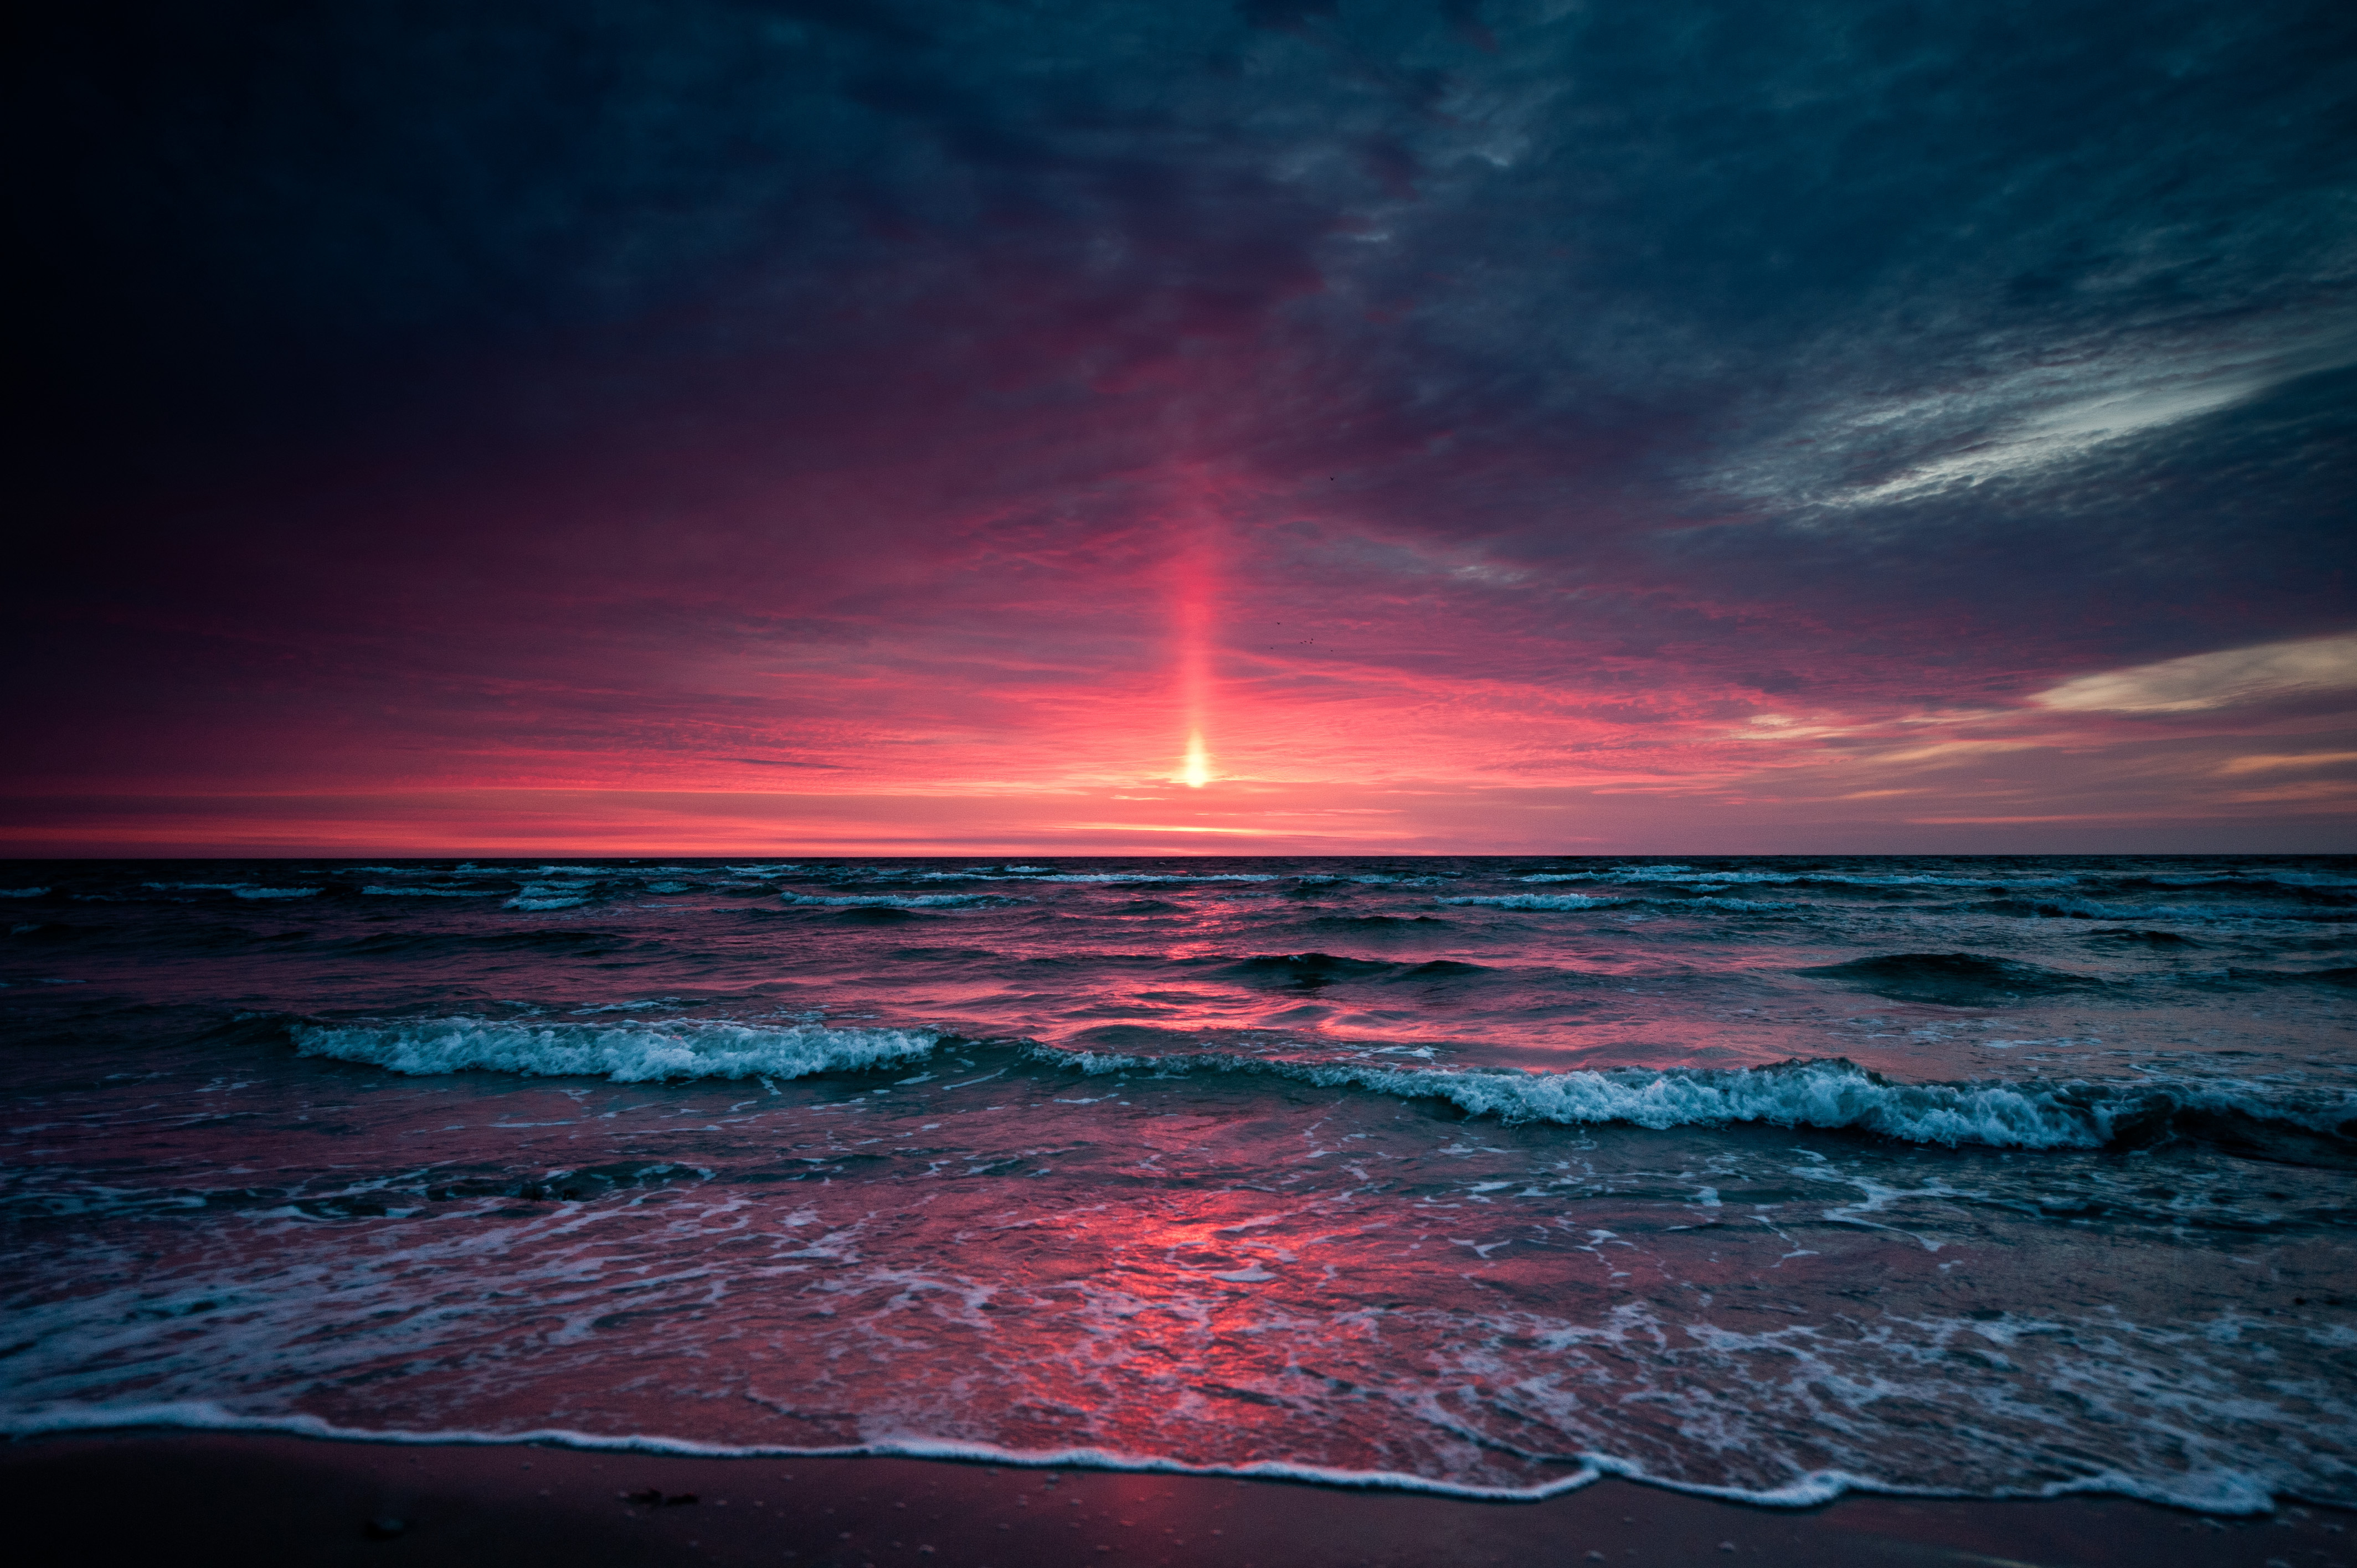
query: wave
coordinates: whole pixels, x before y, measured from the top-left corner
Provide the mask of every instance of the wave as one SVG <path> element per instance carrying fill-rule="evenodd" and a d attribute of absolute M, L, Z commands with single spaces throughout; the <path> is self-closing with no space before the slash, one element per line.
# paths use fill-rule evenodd
<path fill-rule="evenodd" d="M 2341 989 L 2357 988 L 2357 967 L 2342 966 L 2307 971 L 2285 971 L 2240 967 L 2230 967 L 2226 972 L 2230 980 L 2246 983 L 2320 985 Z"/>
<path fill-rule="evenodd" d="M 2324 909 L 2225 906 L 2129 905 L 2080 900 L 2025 899 L 1999 895 L 1980 903 L 1950 907 L 1961 912 L 2038 919 L 2117 920 L 2139 919 L 2201 923 L 2264 921 L 2267 922 L 2348 923 L 2357 919 L 2357 915 L 2337 904 Z"/>
<path fill-rule="evenodd" d="M 54 920 L 36 920 L 11 926 L 7 934 L 11 940 L 22 940 L 43 942 L 57 942 L 75 940 L 94 934 L 103 928 L 89 928 Z"/>
<path fill-rule="evenodd" d="M 353 1427 L 298 1412 L 243 1412 L 210 1400 L 51 1402 L 0 1410 L 0 1433 L 16 1439 L 133 1428 L 271 1434 L 394 1445 L 549 1446 L 599 1453 L 723 1458 L 893 1457 L 980 1462 L 1012 1467 L 1293 1481 L 1368 1491 L 1393 1491 L 1479 1500 L 1534 1502 L 1577 1491 L 1609 1477 L 1690 1496 L 1774 1508 L 1812 1508 L 1855 1494 L 1949 1498 L 1961 1495 L 1953 1489 L 1901 1485 L 1832 1466 L 1811 1470 L 1774 1487 L 1748 1488 L 1681 1480 L 1657 1475 L 1642 1463 L 1598 1453 L 1579 1454 L 1573 1471 L 1522 1487 L 1474 1484 L 1413 1473 L 1265 1459 L 1232 1464 L 1194 1463 L 1178 1457 L 1085 1445 L 1029 1449 L 963 1438 L 912 1434 L 834 1445 L 732 1444 L 648 1433 L 594 1433 L 562 1427 L 400 1429 Z M 2057 1498 L 2069 1496 L 2117 1495 L 2212 1514 L 2250 1517 L 2273 1512 L 2277 1498 L 2312 1495 L 2246 1470 L 2218 1468 L 2155 1477 L 2106 1468 L 2096 1475 L 2030 1487 L 2001 1487 L 1975 1495 L 1996 1498 Z"/>
<path fill-rule="evenodd" d="M 1318 951 L 1287 955 L 1255 955 L 1222 965 L 1224 972 L 1250 981 L 1311 989 L 1340 981 L 1424 981 L 1464 978 L 1494 972 L 1485 966 L 1447 959 L 1413 963 L 1340 957 Z"/>
<path fill-rule="evenodd" d="M 1060 873 L 1044 875 L 1026 875 L 1022 880 L 1057 884 L 1176 884 L 1197 883 L 1264 882 L 1282 879 L 1282 874 L 1185 874 L 1114 872 L 1111 873 Z"/>
<path fill-rule="evenodd" d="M 367 1026 L 296 1023 L 288 1031 L 298 1054 L 374 1066 L 414 1076 L 483 1069 L 533 1076 L 595 1076 L 622 1083 L 685 1079 L 799 1078 L 823 1072 L 866 1069 L 917 1061 L 930 1053 L 941 1036 L 917 1031 L 834 1028 L 811 1025 L 772 1026 L 703 1020 L 618 1024 L 531 1024 L 457 1017 Z"/>
<path fill-rule="evenodd" d="M 2008 874 L 2003 869 L 1978 875 L 1918 872 L 1880 873 L 1857 867 L 1806 872 L 1796 868 L 1703 869 L 1683 865 L 1529 872 L 1514 878 L 1523 884 L 1585 884 L 1595 887 L 1666 886 L 1702 888 L 1755 886 L 1832 895 L 1907 895 L 1943 890 L 1975 890 L 1986 895 L 1986 902 L 1959 908 L 2035 918 L 2235 919 L 2348 918 L 2357 897 L 2349 879 L 2323 874 L 2109 875 L 2078 872 L 2061 875 Z M 2275 901 L 2260 907 L 2220 908 L 2214 901 L 2222 898 Z M 2156 894 L 2173 902 L 2154 907 Z M 2138 899 L 2137 908 L 2119 901 Z"/>
<path fill-rule="evenodd" d="M 1156 1058 L 1051 1051 L 1091 1073 L 1207 1070 L 1274 1076 L 1334 1088 L 1356 1088 L 1408 1099 L 1444 1100 L 1470 1116 L 1495 1116 L 1507 1122 L 1623 1123 L 1653 1130 L 1751 1123 L 1867 1133 L 1913 1144 L 2039 1150 L 2146 1146 L 2182 1134 L 2265 1156 L 2277 1145 L 2269 1131 L 2292 1134 L 2292 1154 L 2344 1159 L 2357 1142 L 2357 1095 L 2319 1095 L 2306 1104 L 2242 1089 L 2193 1084 L 2047 1082 L 1901 1083 L 1842 1058 L 1810 1058 L 1749 1069 L 1606 1069 L 1556 1072 L 1476 1071 L 1293 1061 L 1210 1053 Z"/>
<path fill-rule="evenodd" d="M 1530 874 L 1516 878 L 1529 884 L 1575 882 L 1633 884 L 1659 883 L 1695 886 L 1763 885 L 1783 886 L 1814 886 L 1878 889 L 1919 887 L 2015 888 L 2072 886 L 2083 879 L 2072 876 L 2029 877 L 1940 875 L 1935 874 L 1810 873 L 1781 868 L 1751 871 L 1698 870 L 1686 865 L 1663 865 Z"/>
<path fill-rule="evenodd" d="M 458 953 L 522 950 L 565 953 L 572 956 L 593 956 L 615 952 L 640 944 L 642 940 L 616 930 L 578 927 L 568 929 L 529 928 L 466 931 L 381 931 L 349 940 L 348 950 L 374 955 L 392 953 Z"/>
<path fill-rule="evenodd" d="M 1447 929 L 1449 923 L 1435 917 L 1424 915 L 1409 917 L 1377 914 L 1360 916 L 1323 915 L 1295 922 L 1298 927 L 1358 934 L 1375 935 L 1395 932 L 1412 932 L 1418 927 Z"/>
<path fill-rule="evenodd" d="M 319 886 L 277 887 L 249 884 L 209 883 L 167 883 L 150 882 L 144 885 L 146 889 L 156 891 L 216 891 L 228 892 L 241 898 L 255 900 L 309 897 L 325 891 Z"/>
<path fill-rule="evenodd" d="M 549 882 L 529 881 L 501 908 L 531 911 L 542 911 L 575 908 L 591 902 L 598 891 L 595 886 L 576 882 Z"/>
<path fill-rule="evenodd" d="M 2249 1155 L 2341 1163 L 2357 1150 L 2357 1095 L 2183 1082 L 1899 1082 L 1841 1058 L 1799 1059 L 1750 1069 L 1613 1069 L 1541 1072 L 1415 1068 L 1200 1052 L 1116 1054 L 1023 1042 L 1013 1047 L 1022 1060 L 1087 1074 L 1215 1072 L 1261 1076 L 1450 1104 L 1467 1115 L 1567 1125 L 1619 1123 L 1655 1130 L 1750 1124 L 1864 1133 L 1913 1144 L 2035 1150 L 2146 1146 L 2183 1136 Z M 554 1024 L 453 1017 L 398 1023 L 335 1025 L 299 1021 L 285 1031 L 299 1054 L 378 1067 L 414 1076 L 483 1069 L 529 1076 L 595 1076 L 623 1083 L 685 1079 L 801 1078 L 819 1073 L 893 1069 L 921 1062 L 951 1036 L 928 1031 L 688 1020 Z"/>
<path fill-rule="evenodd" d="M 1760 1068 L 1613 1069 L 1535 1071 L 1405 1067 L 1209 1050 L 1104 1050 L 1020 1041 L 985 1042 L 930 1030 L 684 1019 L 554 1023 L 458 1017 L 345 1025 L 297 1020 L 284 1030 L 298 1053 L 416 1075 L 472 1071 L 605 1078 L 617 1082 L 800 1076 L 900 1069 L 924 1061 L 945 1041 L 963 1051 L 1012 1050 L 1020 1061 L 1092 1075 L 1131 1072 L 1257 1075 L 1451 1105 L 1467 1116 L 1570 1125 L 1618 1123 L 1653 1130 L 1753 1124 L 1861 1133 L 1918 1144 L 2037 1150 L 2141 1147 L 2185 1137 L 2258 1158 L 2340 1165 L 2357 1157 L 2357 1094 L 2322 1090 L 2175 1080 L 1902 1082 L 1839 1058 L 1800 1058 Z M 1417 980 L 1480 974 L 1478 966 L 1381 964 L 1315 954 L 1248 960 L 1234 967 L 1314 985 L 1334 977 Z M 2341 972 L 2327 972 L 2327 983 L 2352 983 Z"/>
<path fill-rule="evenodd" d="M 1286 880 L 1284 873 L 1174 873 L 1142 871 L 1060 872 L 1039 866 L 974 867 L 952 871 L 920 870 L 893 866 L 861 865 L 826 868 L 803 867 L 797 880 L 818 881 L 836 886 L 845 884 L 901 881 L 930 882 L 1013 881 L 1028 884 L 1103 886 L 1262 882 Z"/>
<path fill-rule="evenodd" d="M 991 907 L 1010 905 L 1020 901 L 999 895 L 976 894 L 814 896 L 782 893 L 778 897 L 786 904 L 799 906 L 904 909 Z"/>
<path fill-rule="evenodd" d="M 2295 875 L 2229 875 L 2181 877 L 2142 875 L 2103 879 L 2109 887 L 2122 892 L 2148 890 L 2199 896 L 2215 893 L 2244 897 L 2282 897 L 2297 901 L 2346 906 L 2357 903 L 2357 895 L 2347 879 L 2315 875 L 2302 877 Z"/>
<path fill-rule="evenodd" d="M 458 897 L 496 897 L 508 889 L 476 887 L 394 887 L 377 886 L 365 886 L 361 891 L 365 896 Z"/>
<path fill-rule="evenodd" d="M 31 887 L 0 889 L 0 897 L 9 897 L 28 898 L 45 896 L 52 890 L 47 886 L 35 886 Z"/>
<path fill-rule="evenodd" d="M 2097 929 L 2087 934 L 2087 941 L 2120 946 L 2158 948 L 2193 947 L 2200 945 L 2190 939 L 2176 932 L 2124 928 Z"/>
<path fill-rule="evenodd" d="M 1677 897 L 1632 895 L 1526 894 L 1444 897 L 1434 900 L 1440 905 L 1484 907 L 1517 910 L 1569 910 L 1640 908 L 1674 911 L 1701 908 L 1746 912 L 1781 911 L 1803 907 L 1791 902 L 1737 898 L 1719 895 L 1687 893 Z"/>
<path fill-rule="evenodd" d="M 2101 989 L 2104 981 L 2025 962 L 1964 952 L 1887 954 L 1795 971 L 1800 975 L 1840 981 L 1857 989 L 1895 1000 L 1975 1007 L 2018 998 Z"/>

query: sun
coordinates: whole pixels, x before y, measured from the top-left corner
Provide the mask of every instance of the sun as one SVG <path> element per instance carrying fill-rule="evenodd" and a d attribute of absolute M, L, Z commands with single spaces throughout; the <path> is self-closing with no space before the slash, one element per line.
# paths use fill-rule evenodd
<path fill-rule="evenodd" d="M 1181 774 L 1182 781 L 1189 787 L 1199 789 L 1204 787 L 1211 778 L 1210 763 L 1200 733 L 1197 732 L 1190 736 Z"/>

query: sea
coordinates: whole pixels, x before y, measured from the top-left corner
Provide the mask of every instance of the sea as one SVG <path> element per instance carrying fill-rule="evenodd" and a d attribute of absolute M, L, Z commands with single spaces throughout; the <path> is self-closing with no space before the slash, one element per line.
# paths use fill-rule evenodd
<path fill-rule="evenodd" d="M 21 1435 L 143 1424 L 413 1442 L 552 1443 L 710 1454 L 880 1454 L 1282 1477 L 1484 1497 L 1540 1497 L 1609 1475 L 1724 1498 L 1801 1505 L 1850 1491 L 2012 1498 L 2104 1491 L 2225 1513 L 2357 1499 L 2357 857 L 1352 858 L 13 862 L 1 865 L 0 1431 Z"/>

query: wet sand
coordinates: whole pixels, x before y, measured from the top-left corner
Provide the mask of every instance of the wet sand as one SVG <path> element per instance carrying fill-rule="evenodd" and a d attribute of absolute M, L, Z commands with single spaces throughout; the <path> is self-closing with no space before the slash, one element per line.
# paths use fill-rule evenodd
<path fill-rule="evenodd" d="M 1543 1503 L 1492 1503 L 1282 1483 L 896 1459 L 702 1459 L 523 1447 L 410 1446 L 152 1431 L 16 1442 L 0 1447 L 0 1494 L 15 1539 L 40 1542 L 27 1563 L 98 1565 L 467 1564 L 537 1565 L 759 1563 L 803 1568 L 1042 1568 L 1135 1563 L 1142 1568 L 1342 1568 L 1473 1564 L 1931 1565 L 2118 1564 L 2132 1568 L 2347 1568 L 2357 1563 L 2357 1513 L 2287 1505 L 2272 1517 L 2219 1520 L 2116 1498 L 1992 1503 L 1857 1497 L 1803 1511 L 1746 1507 L 1610 1480 Z"/>

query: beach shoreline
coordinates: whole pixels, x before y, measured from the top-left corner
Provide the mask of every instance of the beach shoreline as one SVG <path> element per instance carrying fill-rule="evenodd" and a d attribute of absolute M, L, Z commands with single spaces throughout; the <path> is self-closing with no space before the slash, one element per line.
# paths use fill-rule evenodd
<path fill-rule="evenodd" d="M 1536 1502 L 1490 1501 L 1275 1480 L 889 1457 L 704 1457 L 524 1445 L 416 1444 L 144 1428 L 20 1439 L 0 1447 L 0 1493 L 16 1520 L 40 1520 L 57 1562 L 268 1565 L 304 1563 L 567 1564 L 779 1563 L 812 1568 L 902 1563 L 934 1568 L 1045 1568 L 1126 1563 L 1162 1568 L 1355 1568 L 1359 1565 L 1581 1563 L 1898 1564 L 2294 1565 L 2319 1568 L 2357 1562 L 2357 1512 L 2287 1503 L 2269 1516 L 2212 1518 L 2116 1496 L 1985 1501 L 1856 1495 L 1818 1506 L 1787 1509 L 1695 1496 L 1613 1478 Z"/>

